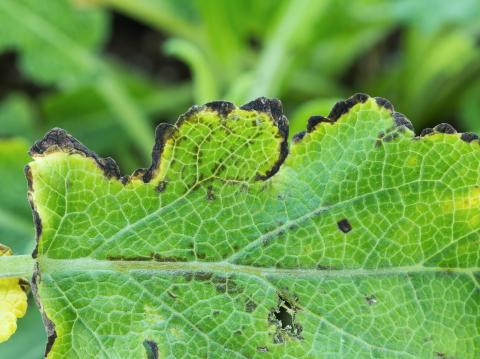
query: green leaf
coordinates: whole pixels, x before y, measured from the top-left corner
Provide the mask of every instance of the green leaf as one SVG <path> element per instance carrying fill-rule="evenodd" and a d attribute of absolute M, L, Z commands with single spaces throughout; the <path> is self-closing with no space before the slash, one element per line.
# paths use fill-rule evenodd
<path fill-rule="evenodd" d="M 10 94 L 0 105 L 0 136 L 27 136 L 31 139 L 34 126 L 34 111 L 30 100 L 26 97 L 20 94 Z"/>
<path fill-rule="evenodd" d="M 47 321 L 49 358 L 80 358 L 92 353 L 101 358 L 140 358 L 148 354 L 174 358 L 188 357 L 233 358 L 271 357 L 308 358 L 331 357 L 392 358 L 479 357 L 479 269 L 480 177 L 479 144 L 474 135 L 458 134 L 448 125 L 440 125 L 423 137 L 415 137 L 410 123 L 385 100 L 358 95 L 335 105 L 328 118 L 314 117 L 308 122 L 307 133 L 297 137 L 286 162 L 287 124 L 278 101 L 261 98 L 239 109 L 223 101 L 194 107 L 182 116 L 175 127 L 161 125 L 157 130 L 152 166 L 122 179 L 112 159 L 101 159 L 63 131 L 55 128 L 30 149 L 35 160 L 28 165 L 29 193 L 37 217 L 38 253 L 33 287 Z"/>
<path fill-rule="evenodd" d="M 38 83 L 55 85 L 61 88 L 75 88 L 81 85 L 94 84 L 121 126 L 134 140 L 145 156 L 149 155 L 150 146 L 149 127 L 145 119 L 116 74 L 96 54 L 102 44 L 107 33 L 108 19 L 105 12 L 99 10 L 75 8 L 72 2 L 65 0 L 50 1 L 46 4 L 34 0 L 0 1 L 0 32 L 3 36 L 0 40 L 0 49 L 12 48 L 21 52 L 21 69 Z"/>
<path fill-rule="evenodd" d="M 31 211 L 26 200 L 27 183 L 23 174 L 23 169 L 25 165 L 29 160 L 28 151 L 28 147 L 25 141 L 20 139 L 0 139 L 0 204 L 0 237 L 3 243 L 11 248 L 16 254 L 30 253 L 34 246 L 34 231 L 32 226 Z"/>
<path fill-rule="evenodd" d="M 2 35 L 0 42 L 0 49 L 9 48 L 19 49 L 22 51 L 21 64 L 22 70 L 35 80 L 44 84 L 54 84 L 61 82 L 62 86 L 83 81 L 97 69 L 98 64 L 89 51 L 97 51 L 104 41 L 107 33 L 108 19 L 104 12 L 94 10 L 74 11 L 72 2 L 64 0 L 50 1 L 46 4 L 42 4 L 35 0 L 22 0 L 18 1 L 8 1 L 0 3 L 0 31 Z"/>

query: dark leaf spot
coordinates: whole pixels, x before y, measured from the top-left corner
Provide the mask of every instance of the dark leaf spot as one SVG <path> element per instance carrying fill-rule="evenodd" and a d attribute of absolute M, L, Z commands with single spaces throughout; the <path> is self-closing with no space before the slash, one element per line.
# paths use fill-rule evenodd
<path fill-rule="evenodd" d="M 248 299 L 245 304 L 245 311 L 249 313 L 253 312 L 256 309 L 257 305 L 253 300 L 249 299 Z"/>
<path fill-rule="evenodd" d="M 343 233 L 347 233 L 351 231 L 352 229 L 351 225 L 347 219 L 342 219 L 337 223 L 338 227 Z"/>
<path fill-rule="evenodd" d="M 156 191 L 160 193 L 165 191 L 166 187 L 167 187 L 168 181 L 160 181 L 156 187 Z"/>
<path fill-rule="evenodd" d="M 149 340 L 145 340 L 143 343 L 147 356 L 148 359 L 158 359 L 159 357 L 158 352 L 158 348 L 157 344 L 153 341 Z"/>
<path fill-rule="evenodd" d="M 207 200 L 211 201 L 215 200 L 216 197 L 213 191 L 213 190 L 212 186 L 208 186 L 207 191 L 207 197 L 206 195 Z"/>

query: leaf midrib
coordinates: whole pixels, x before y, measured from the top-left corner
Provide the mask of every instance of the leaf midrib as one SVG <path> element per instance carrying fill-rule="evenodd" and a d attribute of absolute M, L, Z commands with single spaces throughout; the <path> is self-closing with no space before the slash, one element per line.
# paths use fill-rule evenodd
<path fill-rule="evenodd" d="M 384 275 L 403 275 L 417 273 L 446 273 L 472 275 L 480 271 L 480 267 L 428 267 L 420 265 L 384 267 L 367 269 L 363 268 L 325 269 L 293 268 L 289 269 L 269 267 L 260 267 L 222 262 L 162 262 L 151 260 L 142 261 L 136 260 L 101 260 L 88 258 L 68 259 L 54 259 L 46 257 L 38 257 L 38 261 L 41 273 L 52 273 L 78 271 L 82 272 L 101 271 L 126 272 L 136 271 L 149 272 L 158 272 L 176 274 L 183 272 L 200 272 L 230 274 L 241 274 L 253 276 L 266 277 L 324 278 L 333 277 L 375 276 Z"/>

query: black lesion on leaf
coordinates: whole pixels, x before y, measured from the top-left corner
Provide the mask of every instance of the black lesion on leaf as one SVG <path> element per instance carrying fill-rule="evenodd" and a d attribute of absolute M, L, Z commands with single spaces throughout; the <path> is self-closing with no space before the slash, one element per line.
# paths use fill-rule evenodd
<path fill-rule="evenodd" d="M 302 335 L 303 327 L 297 321 L 296 314 L 300 309 L 298 306 L 298 298 L 295 294 L 286 293 L 282 294 L 278 293 L 278 305 L 270 311 L 268 318 L 268 322 L 276 326 L 276 330 L 273 339 L 274 344 L 284 343 L 288 338 L 303 339 Z"/>
<path fill-rule="evenodd" d="M 301 141 L 305 136 L 307 132 L 306 131 L 302 131 L 296 134 L 292 137 L 292 141 L 293 143 L 297 143 Z"/>
<path fill-rule="evenodd" d="M 55 151 L 61 151 L 71 153 L 80 153 L 87 157 L 94 159 L 97 164 L 102 170 L 107 178 L 113 177 L 119 179 L 120 179 L 120 171 L 115 161 L 111 158 L 100 158 L 97 154 L 90 150 L 76 139 L 64 130 L 59 128 L 53 128 L 52 130 L 48 131 L 42 139 L 34 143 L 34 145 L 30 148 L 29 153 L 32 156 L 46 154 Z"/>
<path fill-rule="evenodd" d="M 397 112 L 393 112 L 393 117 L 395 121 L 395 124 L 400 128 L 405 127 L 411 130 L 412 131 L 414 131 L 414 128 L 411 122 L 404 114 Z"/>
<path fill-rule="evenodd" d="M 424 137 L 430 135 L 439 133 L 446 134 L 456 134 L 457 132 L 455 128 L 451 125 L 447 123 L 442 123 L 432 128 L 427 128 L 423 129 L 420 135 L 420 137 Z M 467 134 L 466 138 L 470 138 L 477 137 L 473 139 L 475 139 L 479 137 L 474 134 L 469 134 L 471 133 Z M 462 134 L 462 139 L 465 134 Z"/>
<path fill-rule="evenodd" d="M 163 151 L 166 142 L 175 130 L 175 126 L 167 123 L 162 123 L 157 126 L 155 133 L 155 143 L 152 152 L 152 162 L 151 166 L 147 169 L 142 178 L 145 183 L 149 182 L 153 177 L 155 170 L 159 167 L 161 155 Z"/>
<path fill-rule="evenodd" d="M 325 123 L 323 122 L 332 123 L 335 121 L 333 120 L 320 115 L 314 115 L 309 118 L 307 123 L 307 127 L 306 129 L 307 133 L 311 133 L 316 127 L 319 123 Z"/>
<path fill-rule="evenodd" d="M 223 117 L 227 117 L 229 113 L 233 111 L 235 109 L 235 105 L 233 103 L 225 101 L 215 101 L 207 103 L 204 106 L 207 108 L 217 112 L 218 113 Z"/>
<path fill-rule="evenodd" d="M 426 128 L 422 130 L 420 134 L 420 137 L 424 137 L 434 133 L 436 132 L 431 128 Z"/>
<path fill-rule="evenodd" d="M 376 102 L 379 106 L 380 106 L 385 108 L 391 111 L 394 111 L 394 107 L 391 102 L 384 98 L 380 97 L 376 97 L 374 98 Z"/>
<path fill-rule="evenodd" d="M 265 180 L 273 176 L 279 169 L 288 155 L 288 139 L 289 127 L 287 118 L 283 114 L 283 107 L 281 101 L 277 99 L 268 99 L 263 96 L 240 107 L 242 110 L 254 110 L 269 114 L 278 130 L 281 138 L 280 151 L 279 156 L 272 168 L 262 175 L 258 174 L 256 178 L 259 180 Z"/>
<path fill-rule="evenodd" d="M 469 132 L 465 133 L 462 133 L 461 138 L 464 141 L 468 143 L 475 141 L 479 139 L 479 136 L 477 134 Z"/>
<path fill-rule="evenodd" d="M 351 108 L 360 103 L 365 103 L 370 97 L 368 94 L 358 93 L 345 100 L 340 101 L 335 104 L 327 117 L 319 116 L 311 116 L 308 121 L 306 134 L 314 131 L 318 124 L 323 123 L 328 123 L 333 124 L 342 116 L 349 112 Z M 386 109 L 390 112 L 395 123 L 395 130 L 402 132 L 408 129 L 414 132 L 414 128 L 412 124 L 406 117 L 406 116 L 394 110 L 394 106 L 386 99 L 379 97 L 375 97 L 374 99 L 378 105 Z M 303 133 L 297 137 L 294 137 L 294 143 L 298 142 L 306 135 Z M 375 144 L 377 147 L 381 147 L 381 141 L 379 137 Z M 391 137 L 387 137 L 387 142 L 398 137 L 398 134 Z"/>
<path fill-rule="evenodd" d="M 368 94 L 358 93 L 345 100 L 337 102 L 333 107 L 331 111 L 328 116 L 329 120 L 335 121 L 343 115 L 347 113 L 352 107 L 359 103 L 365 103 L 369 98 Z"/>
<path fill-rule="evenodd" d="M 55 324 L 49 319 L 44 310 L 43 304 L 41 302 L 38 290 L 38 286 L 41 280 L 41 276 L 38 261 L 35 265 L 34 270 L 31 281 L 31 288 L 33 296 L 36 302 L 41 314 L 44 325 L 46 329 L 47 335 L 47 343 L 45 349 L 45 357 L 47 357 L 52 348 L 57 337 L 57 333 L 55 328 Z"/>
<path fill-rule="evenodd" d="M 439 133 L 449 134 L 453 134 L 457 133 L 457 132 L 453 126 L 447 123 L 441 123 L 433 128 L 434 132 Z"/>
<path fill-rule="evenodd" d="M 32 258 L 37 258 L 38 250 L 38 245 L 40 238 L 42 234 L 42 223 L 41 218 L 38 212 L 37 212 L 35 204 L 32 197 L 33 191 L 33 180 L 30 166 L 24 166 L 24 171 L 27 181 L 27 197 L 32 211 L 32 215 L 35 228 L 35 233 L 36 245 L 32 253 Z"/>
<path fill-rule="evenodd" d="M 147 356 L 148 359 L 158 359 L 159 357 L 158 346 L 154 341 L 150 340 L 145 340 L 143 343 Z"/>
<path fill-rule="evenodd" d="M 337 222 L 338 227 L 343 233 L 347 233 L 351 231 L 352 229 L 352 227 L 348 220 L 344 218 L 344 219 L 341 220 Z"/>
<path fill-rule="evenodd" d="M 269 351 L 268 348 L 269 347 L 263 346 L 259 346 L 261 347 L 257 347 L 257 352 L 264 353 Z"/>

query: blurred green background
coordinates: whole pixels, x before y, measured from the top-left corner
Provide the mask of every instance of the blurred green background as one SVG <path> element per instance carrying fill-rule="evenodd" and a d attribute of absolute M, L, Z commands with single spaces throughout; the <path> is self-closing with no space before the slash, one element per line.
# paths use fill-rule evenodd
<path fill-rule="evenodd" d="M 3 0 L 0 6 L 0 240 L 20 254 L 30 253 L 34 245 L 33 225 L 27 201 L 23 167 L 29 160 L 26 149 L 49 129 L 56 126 L 64 128 L 101 156 L 114 156 L 125 174 L 148 165 L 153 141 L 153 129 L 160 122 L 172 122 L 191 105 L 221 99 L 241 104 L 260 96 L 279 97 L 291 122 L 291 134 L 304 130 L 309 115 L 327 114 L 334 103 L 359 91 L 390 99 L 397 109 L 411 119 L 417 130 L 447 121 L 462 131 L 480 131 L 480 0 L 400 0 L 396 1 L 306 0 L 74 0 Z M 0 346 L 0 358 L 42 358 L 45 341 L 43 327 L 36 306 L 31 306 L 26 317 L 19 321 L 19 330 L 10 341 Z"/>

